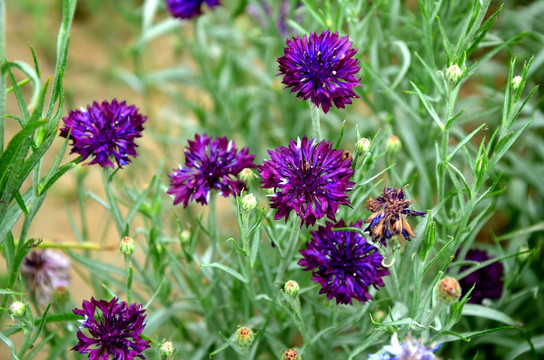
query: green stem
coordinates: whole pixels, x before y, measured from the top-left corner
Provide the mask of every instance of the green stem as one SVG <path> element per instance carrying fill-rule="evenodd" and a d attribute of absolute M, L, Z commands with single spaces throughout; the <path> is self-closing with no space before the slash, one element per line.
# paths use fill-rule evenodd
<path fill-rule="evenodd" d="M 209 203 L 208 227 L 208 229 L 212 243 L 212 262 L 215 261 L 215 257 L 218 251 L 218 240 L 217 217 L 216 206 L 217 194 L 214 190 L 210 190 Z"/>
<path fill-rule="evenodd" d="M 440 301 L 439 300 L 432 309 L 429 315 L 425 321 L 424 320 L 423 326 L 426 328 L 430 326 L 433 322 L 436 317 L 440 314 L 444 307 L 444 304 Z"/>
<path fill-rule="evenodd" d="M 294 255 L 294 251 L 296 250 L 296 245 L 298 242 L 300 231 L 300 223 L 301 221 L 297 216 L 293 222 L 293 225 L 288 242 L 285 254 L 281 259 L 279 269 L 276 276 L 275 282 L 279 282 L 282 278 L 291 260 Z"/>
<path fill-rule="evenodd" d="M 0 0 L 0 154 L 2 154 L 4 150 L 4 142 L 5 116 L 4 118 L 5 110 L 5 79 L 4 74 L 2 70 L 4 66 L 3 66 L 6 60 L 5 47 L 5 5 L 3 0 Z"/>
<path fill-rule="evenodd" d="M 127 292 L 126 290 L 127 302 L 129 304 L 131 304 L 131 289 L 133 274 L 133 270 L 131 260 L 131 255 L 125 255 L 125 268 L 127 275 Z"/>
<path fill-rule="evenodd" d="M 314 104 L 311 102 L 309 102 L 313 131 L 314 129 L 314 134 L 317 140 L 322 140 L 322 136 L 320 126 L 320 111 L 318 107 Z"/>
<path fill-rule="evenodd" d="M 402 297 L 401 295 L 398 277 L 394 264 L 388 268 L 390 275 L 389 277 L 391 281 L 392 285 L 392 287 L 393 297 L 399 301 L 402 301 Z"/>
<path fill-rule="evenodd" d="M 120 238 L 124 237 L 124 221 L 112 190 L 111 185 L 111 179 L 110 172 L 108 168 L 104 168 L 102 172 L 104 185 L 105 190 L 111 212 L 115 222 Z"/>

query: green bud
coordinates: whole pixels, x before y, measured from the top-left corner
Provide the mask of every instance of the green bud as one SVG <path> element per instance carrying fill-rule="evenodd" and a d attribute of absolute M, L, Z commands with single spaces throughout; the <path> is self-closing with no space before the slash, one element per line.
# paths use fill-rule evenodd
<path fill-rule="evenodd" d="M 132 255 L 135 251 L 135 243 L 133 239 L 127 236 L 122 238 L 120 245 L 120 250 L 123 254 L 128 255 Z"/>
<path fill-rule="evenodd" d="M 517 90 L 519 87 L 521 83 L 522 79 L 522 77 L 518 75 L 519 76 L 515 76 L 511 81 L 511 85 L 514 90 Z"/>
<path fill-rule="evenodd" d="M 400 140 L 397 136 L 393 135 L 387 140 L 386 145 L 386 150 L 391 153 L 394 154 L 398 152 L 402 146 L 402 144 Z"/>
<path fill-rule="evenodd" d="M 69 298 L 69 292 L 67 288 L 63 286 L 58 286 L 53 290 L 52 295 L 52 297 L 55 303 L 61 305 L 66 304 Z"/>
<path fill-rule="evenodd" d="M 290 280 L 286 282 L 284 286 L 284 292 L 289 295 L 293 297 L 297 296 L 300 288 L 298 283 L 296 281 Z"/>
<path fill-rule="evenodd" d="M 173 355 L 175 350 L 174 346 L 173 346 L 172 342 L 163 340 L 163 341 L 159 348 L 159 352 L 161 356 L 163 359 Z"/>
<path fill-rule="evenodd" d="M 189 230 L 183 230 L 179 235 L 181 244 L 182 243 L 188 243 L 190 241 L 191 235 Z"/>
<path fill-rule="evenodd" d="M 446 77 L 451 83 L 455 83 L 461 78 L 462 74 L 462 72 L 460 68 L 457 64 L 451 64 L 446 71 Z"/>
<path fill-rule="evenodd" d="M 461 293 L 461 288 L 458 282 L 455 278 L 451 277 L 443 278 L 437 286 L 437 295 L 439 299 L 444 303 L 449 305 L 454 303 L 460 299 Z"/>
<path fill-rule="evenodd" d="M 249 328 L 245 327 L 239 327 L 236 333 L 236 338 L 235 340 L 236 344 L 241 348 L 239 349 L 244 349 L 251 345 L 254 339 L 254 335 L 253 331 Z"/>
<path fill-rule="evenodd" d="M 289 349 L 285 351 L 281 359 L 282 360 L 302 360 L 301 356 L 300 356 L 296 350 L 292 349 Z"/>
<path fill-rule="evenodd" d="M 10 305 L 9 309 L 9 313 L 12 318 L 19 318 L 23 317 L 26 311 L 26 304 L 20 301 L 15 301 Z"/>
<path fill-rule="evenodd" d="M 358 140 L 356 144 L 357 151 L 361 153 L 366 153 L 370 148 L 370 140 L 366 138 L 362 138 Z"/>
<path fill-rule="evenodd" d="M 239 179 L 247 183 L 248 182 L 252 179 L 256 177 L 256 176 L 253 171 L 249 168 L 244 168 L 238 175 Z"/>
<path fill-rule="evenodd" d="M 246 211 L 250 211 L 256 208 L 257 204 L 257 201 L 254 195 L 252 194 L 248 194 L 244 196 L 241 201 L 242 207 L 242 209 Z"/>

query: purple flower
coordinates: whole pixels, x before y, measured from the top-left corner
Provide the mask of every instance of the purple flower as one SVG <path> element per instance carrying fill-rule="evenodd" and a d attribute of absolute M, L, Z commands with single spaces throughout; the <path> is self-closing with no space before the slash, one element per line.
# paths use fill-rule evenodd
<path fill-rule="evenodd" d="M 67 288 L 70 283 L 70 260 L 65 256 L 62 253 L 46 249 L 47 250 L 33 250 L 28 254 L 24 258 L 21 265 L 20 270 L 22 274 L 26 279 L 31 293 L 35 296 L 40 306 L 45 307 L 48 303 L 52 301 L 53 293 L 56 289 L 61 290 Z"/>
<path fill-rule="evenodd" d="M 214 189 L 218 189 L 222 196 L 227 197 L 232 193 L 237 195 L 246 188 L 244 182 L 235 178 L 243 169 L 256 167 L 253 162 L 254 155 L 250 155 L 248 147 L 242 148 L 238 153 L 233 140 L 229 141 L 224 137 L 218 137 L 214 140 L 205 133 L 201 136 L 196 133 L 194 141 L 188 140 L 188 146 L 184 151 L 186 156 L 185 167 L 180 166 L 169 175 L 171 180 L 168 194 L 174 195 L 174 205 L 183 201 L 184 207 L 187 207 L 189 201 L 193 200 L 203 205 L 208 204 L 210 191 Z"/>
<path fill-rule="evenodd" d="M 433 353 L 442 345 L 435 345 L 431 348 L 424 345 L 422 341 L 407 336 L 404 342 L 400 343 L 396 333 L 392 336 L 391 345 L 386 345 L 380 353 L 369 355 L 369 360 L 433 360 L 438 358 Z"/>
<path fill-rule="evenodd" d="M 282 83 L 293 92 L 297 92 L 297 97 L 305 99 L 310 98 L 311 102 L 317 106 L 321 106 L 324 112 L 328 112 L 333 103 L 337 108 L 344 108 L 346 104 L 352 104 L 351 98 L 359 98 L 354 92 L 352 87 L 361 85 L 355 74 L 360 70 L 359 61 L 353 57 L 358 49 L 352 49 L 348 36 L 340 38 L 337 32 L 332 33 L 328 30 L 319 34 L 311 33 L 308 40 L 307 34 L 301 39 L 298 35 L 287 41 L 287 46 L 284 50 L 285 55 L 278 59 L 280 74 L 284 76 Z"/>
<path fill-rule="evenodd" d="M 77 334 L 79 341 L 77 345 L 71 349 L 89 355 L 89 360 L 118 359 L 132 360 L 136 357 L 144 359 L 143 351 L 150 346 L 149 342 L 142 339 L 141 334 L 145 326 L 145 310 L 138 304 L 128 305 L 125 301 L 119 302 L 119 298 L 113 298 L 110 302 L 103 300 L 98 301 L 92 298 L 90 302 L 85 300 L 82 304 L 82 309 L 74 309 L 73 313 L 84 316 L 85 318 L 79 328 Z M 82 329 L 86 329 L 87 335 L 83 333 Z"/>
<path fill-rule="evenodd" d="M 320 226 L 317 231 L 311 231 L 312 237 L 305 250 L 299 250 L 303 257 L 298 263 L 306 271 L 313 271 L 312 280 L 321 284 L 322 288 L 319 293 L 322 294 L 326 293 L 328 299 L 336 298 L 336 304 L 352 304 L 352 298 L 364 303 L 373 298 L 368 291 L 369 287 L 385 286 L 382 277 L 389 274 L 388 270 L 382 266 L 382 257 L 378 252 L 377 248 L 367 242 L 364 236 L 353 231 L 333 231 L 333 228 L 341 228 L 346 226 L 342 220 L 335 225 L 328 221 L 326 227 Z M 356 224 L 349 225 L 361 228 L 362 222 L 360 219 Z"/>
<path fill-rule="evenodd" d="M 115 168 L 110 158 L 113 157 L 120 168 L 130 162 L 129 156 L 137 157 L 135 138 L 141 137 L 141 132 L 147 117 L 138 113 L 138 109 L 133 105 L 127 105 L 125 101 L 120 103 L 114 98 L 111 103 L 104 101 L 100 104 L 96 101 L 84 108 L 70 111 L 68 116 L 63 118 L 64 126 L 60 131 L 60 136 L 72 139 L 72 148 L 71 153 L 79 153 L 82 157 L 83 161 L 93 155 L 93 159 L 88 165 L 97 164 L 103 167 L 109 166 Z"/>
<path fill-rule="evenodd" d="M 349 199 L 346 193 L 355 184 L 349 180 L 354 171 L 351 167 L 351 159 L 343 157 L 343 150 L 334 150 L 328 141 L 322 141 L 317 144 L 315 139 L 310 141 L 305 137 L 301 140 L 291 140 L 288 148 L 282 146 L 272 151 L 268 150 L 271 160 L 265 160 L 259 168 L 261 178 L 262 188 L 273 188 L 275 192 L 271 197 L 271 207 L 277 209 L 275 220 L 285 217 L 286 222 L 292 209 L 302 220 L 301 227 L 304 223 L 307 226 L 315 224 L 316 220 L 326 216 L 331 220 L 336 221 L 335 214 L 339 205 L 350 205 Z"/>
<path fill-rule="evenodd" d="M 406 216 L 414 217 L 415 216 L 423 216 L 427 213 L 408 209 L 412 202 L 405 199 L 404 188 L 393 188 L 389 187 L 384 189 L 383 195 L 378 196 L 377 198 L 368 200 L 366 208 L 373 212 L 373 213 L 365 222 L 370 224 L 364 229 L 370 233 L 374 242 L 379 242 L 386 246 L 386 240 L 394 235 L 402 234 L 406 240 L 410 240 L 410 236 L 415 237 L 411 228 L 405 217 Z"/>
<path fill-rule="evenodd" d="M 496 262 L 471 273 L 458 281 L 460 282 L 463 297 L 474 285 L 474 289 L 470 295 L 469 303 L 481 304 L 484 299 L 498 299 L 502 296 L 504 268 L 502 262 Z M 467 252 L 465 259 L 467 261 L 475 261 L 479 263 L 492 259 L 490 258 L 485 250 L 472 249 Z M 467 265 L 460 268 L 460 272 L 467 270 L 472 266 Z"/>
<path fill-rule="evenodd" d="M 201 7 L 204 2 L 211 8 L 220 5 L 220 0 L 167 0 L 167 4 L 168 10 L 174 17 L 182 19 L 190 19 L 203 13 Z"/>

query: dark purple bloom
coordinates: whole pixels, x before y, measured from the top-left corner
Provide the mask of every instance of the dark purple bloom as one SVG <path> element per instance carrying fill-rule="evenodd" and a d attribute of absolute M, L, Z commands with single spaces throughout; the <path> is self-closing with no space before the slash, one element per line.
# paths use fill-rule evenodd
<path fill-rule="evenodd" d="M 290 213 L 293 209 L 302 220 L 301 227 L 304 223 L 307 226 L 315 224 L 316 220 L 325 216 L 336 222 L 335 215 L 339 205 L 349 205 L 349 199 L 346 193 L 355 184 L 349 180 L 354 171 L 351 167 L 351 158 L 344 159 L 342 150 L 334 150 L 328 141 L 322 141 L 317 144 L 315 139 L 310 142 L 306 136 L 301 140 L 291 140 L 288 148 L 282 146 L 272 151 L 268 150 L 271 160 L 265 160 L 259 168 L 261 178 L 262 188 L 273 188 L 275 192 L 271 197 L 271 207 L 277 209 L 275 216 L 276 220 L 283 218 L 287 221 Z"/>
<path fill-rule="evenodd" d="M 238 195 L 241 191 L 246 189 L 245 183 L 235 177 L 246 168 L 255 168 L 253 161 L 255 155 L 250 155 L 248 147 L 242 148 L 238 153 L 233 140 L 229 141 L 224 137 L 218 137 L 214 140 L 205 133 L 201 136 L 196 133 L 194 141 L 189 140 L 185 151 L 185 167 L 180 166 L 169 175 L 171 180 L 168 194 L 174 195 L 174 205 L 183 202 L 185 208 L 189 201 L 193 200 L 203 205 L 208 204 L 210 191 L 216 188 L 222 196 L 227 197 L 232 193 Z"/>
<path fill-rule="evenodd" d="M 369 287 L 385 286 L 382 277 L 389 274 L 388 270 L 382 266 L 382 257 L 375 246 L 368 243 L 363 235 L 353 231 L 335 231 L 331 229 L 345 227 L 343 219 L 335 225 L 328 221 L 326 227 L 320 226 L 317 231 L 312 231 L 312 237 L 305 250 L 299 250 L 304 258 L 297 263 L 307 271 L 313 271 L 312 280 L 321 284 L 320 294 L 326 293 L 328 299 L 336 298 L 336 304 L 352 304 L 352 298 L 364 303 L 373 298 L 368 291 Z M 362 223 L 360 219 L 355 225 L 349 226 L 361 228 Z"/>
<path fill-rule="evenodd" d="M 346 104 L 352 104 L 351 98 L 359 98 L 354 92 L 352 87 L 361 85 L 355 74 L 360 70 L 359 61 L 353 57 L 358 50 L 351 48 L 352 43 L 347 36 L 340 38 L 337 32 L 332 33 L 328 30 L 320 34 L 311 33 L 309 37 L 305 34 L 302 40 L 298 35 L 287 41 L 287 46 L 284 50 L 285 55 L 278 59 L 280 74 L 284 76 L 282 83 L 293 92 L 297 92 L 297 97 L 305 99 L 310 98 L 311 102 L 317 106 L 321 106 L 324 112 L 328 112 L 333 103 L 337 108 L 344 108 Z"/>
<path fill-rule="evenodd" d="M 111 103 L 104 101 L 100 104 L 96 101 L 84 108 L 70 111 L 68 116 L 63 118 L 64 126 L 60 131 L 60 136 L 72 139 L 72 148 L 71 153 L 79 153 L 82 157 L 83 161 L 93 155 L 93 159 L 88 165 L 97 164 L 103 167 L 109 166 L 113 168 L 115 164 L 109 159 L 113 156 L 119 168 L 131 161 L 129 156 L 135 157 L 138 155 L 135 149 L 138 145 L 133 141 L 140 136 L 147 117 L 138 113 L 138 109 L 133 105 L 127 105 L 125 101 L 120 103 L 114 98 Z"/>
<path fill-rule="evenodd" d="M 202 14 L 201 6 L 205 3 L 211 8 L 220 5 L 220 0 L 167 0 L 167 4 L 168 10 L 174 17 L 182 19 L 190 19 L 198 15 Z"/>
<path fill-rule="evenodd" d="M 373 212 L 373 213 L 365 222 L 370 224 L 364 229 L 370 233 L 374 242 L 379 242 L 386 246 L 386 240 L 394 235 L 402 234 L 406 240 L 415 236 L 405 216 L 423 216 L 427 213 L 408 209 L 412 202 L 405 199 L 404 188 L 394 188 L 388 187 L 384 189 L 383 194 L 374 199 L 368 200 L 366 208 Z"/>
<path fill-rule="evenodd" d="M 36 298 L 40 306 L 45 306 L 52 301 L 54 291 L 64 289 L 68 287 L 70 283 L 70 259 L 58 252 L 46 249 L 44 250 L 33 250 L 25 256 L 20 267 L 20 271 L 27 281 L 30 291 Z"/>
<path fill-rule="evenodd" d="M 113 298 L 110 302 L 103 300 L 98 301 L 92 298 L 90 302 L 85 300 L 82 304 L 82 309 L 74 309 L 73 313 L 84 316 L 85 318 L 79 328 L 77 334 L 79 341 L 77 345 L 71 349 L 78 351 L 83 354 L 89 354 L 89 360 L 120 359 L 132 360 L 136 357 L 144 359 L 143 351 L 150 346 L 148 341 L 142 339 L 141 334 L 145 326 L 145 310 L 138 304 L 128 305 L 125 301 L 119 302 L 119 298 Z M 86 329 L 87 335 L 83 333 L 82 329 Z"/>
<path fill-rule="evenodd" d="M 485 298 L 490 299 L 498 299 L 502 296 L 504 268 L 502 262 L 496 262 L 471 273 L 458 281 L 460 282 L 463 297 L 473 286 L 475 287 L 470 295 L 469 303 L 481 304 Z M 465 257 L 465 261 L 474 261 L 480 263 L 491 259 L 485 250 L 472 249 L 467 252 Z M 469 265 L 460 267 L 460 272 L 467 270 L 472 266 Z"/>

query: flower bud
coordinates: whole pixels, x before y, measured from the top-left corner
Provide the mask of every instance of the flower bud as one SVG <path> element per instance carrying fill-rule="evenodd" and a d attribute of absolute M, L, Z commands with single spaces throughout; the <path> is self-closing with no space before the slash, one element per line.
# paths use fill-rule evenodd
<path fill-rule="evenodd" d="M 250 194 L 245 195 L 242 199 L 241 203 L 242 205 L 242 209 L 246 211 L 250 211 L 256 208 L 257 204 L 257 201 L 254 195 L 250 193 Z"/>
<path fill-rule="evenodd" d="M 69 298 L 69 292 L 67 288 L 67 287 L 60 285 L 62 286 L 57 286 L 53 291 L 52 293 L 52 297 L 54 302 L 61 305 L 66 304 Z"/>
<path fill-rule="evenodd" d="M 241 348 L 239 349 L 244 349 L 251 345 L 254 339 L 254 335 L 253 331 L 249 328 L 245 327 L 239 327 L 236 333 L 236 338 L 235 340 L 236 344 Z"/>
<path fill-rule="evenodd" d="M 10 305 L 9 309 L 9 313 L 12 318 L 19 318 L 23 317 L 26 311 L 26 304 L 20 301 L 15 301 Z"/>
<path fill-rule="evenodd" d="M 125 255 L 132 255 L 135 251 L 135 243 L 133 239 L 127 236 L 122 238 L 120 245 L 120 251 Z"/>
<path fill-rule="evenodd" d="M 159 350 L 160 355 L 163 359 L 173 355 L 175 350 L 174 346 L 173 346 L 172 342 L 163 340 L 163 343 L 160 345 Z"/>
<path fill-rule="evenodd" d="M 180 241 L 183 245 L 183 243 L 188 243 L 190 241 L 191 235 L 189 230 L 183 230 L 179 235 Z"/>
<path fill-rule="evenodd" d="M 452 277 L 443 278 L 437 286 L 437 294 L 439 299 L 446 304 L 452 304 L 457 301 L 458 301 L 461 295 L 461 288 L 458 281 Z"/>
<path fill-rule="evenodd" d="M 356 146 L 358 152 L 364 153 L 368 151 L 370 147 L 370 140 L 366 138 L 362 138 L 357 141 Z"/>
<path fill-rule="evenodd" d="M 296 281 L 290 280 L 286 282 L 284 286 L 284 292 L 290 296 L 294 297 L 298 295 L 299 291 L 300 288 L 298 283 Z"/>
<path fill-rule="evenodd" d="M 389 152 L 394 154 L 398 152 L 402 146 L 402 144 L 400 140 L 397 136 L 393 135 L 387 140 L 386 145 L 386 150 Z"/>
<path fill-rule="evenodd" d="M 511 81 L 511 85 L 514 90 L 517 90 L 521 84 L 522 78 L 521 76 L 517 75 Z"/>
<path fill-rule="evenodd" d="M 302 360 L 301 356 L 300 356 L 296 350 L 292 349 L 289 349 L 285 351 L 281 359 L 282 360 Z"/>
<path fill-rule="evenodd" d="M 249 168 L 244 168 L 238 175 L 239 179 L 245 182 L 249 182 L 252 179 L 256 177 L 256 174 Z"/>
<path fill-rule="evenodd" d="M 462 74 L 462 72 L 460 68 L 457 64 L 451 64 L 446 71 L 446 77 L 451 83 L 455 83 L 461 78 Z"/>

